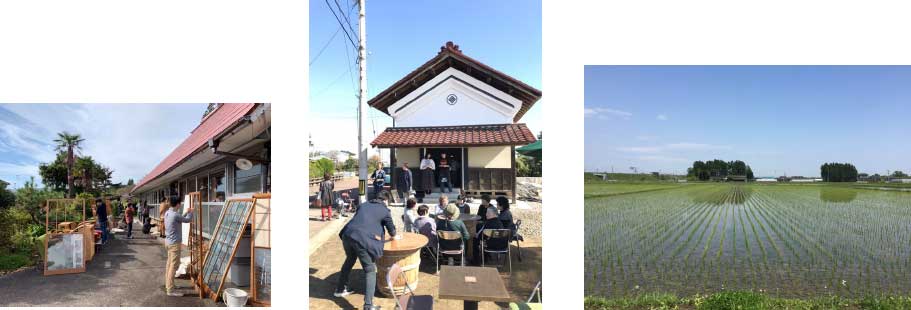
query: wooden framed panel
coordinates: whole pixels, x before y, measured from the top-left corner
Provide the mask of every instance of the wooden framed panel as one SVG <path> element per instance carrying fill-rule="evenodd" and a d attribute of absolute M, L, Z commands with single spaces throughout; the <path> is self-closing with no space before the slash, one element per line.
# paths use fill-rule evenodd
<path fill-rule="evenodd" d="M 267 306 L 271 305 L 271 193 L 254 194 L 254 204 L 253 219 L 251 227 L 252 231 L 251 250 L 251 282 L 250 289 L 251 301 L 254 305 Z"/>
<path fill-rule="evenodd" d="M 253 211 L 254 199 L 250 198 L 228 200 L 221 212 L 216 227 L 209 244 L 202 267 L 201 272 L 203 290 L 214 300 L 218 300 L 219 294 L 223 288 L 231 262 L 235 256 L 240 239 Z"/>
<path fill-rule="evenodd" d="M 48 199 L 44 208 L 46 220 L 45 227 L 46 233 L 44 259 L 44 276 L 61 274 L 80 273 L 85 271 L 87 241 L 83 230 L 73 226 L 78 222 L 83 222 L 87 219 L 85 201 L 81 199 Z"/>

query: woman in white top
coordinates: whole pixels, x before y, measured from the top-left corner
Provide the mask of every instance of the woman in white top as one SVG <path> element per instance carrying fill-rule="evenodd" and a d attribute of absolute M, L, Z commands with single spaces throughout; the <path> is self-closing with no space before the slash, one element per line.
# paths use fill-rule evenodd
<path fill-rule="evenodd" d="M 434 171 L 436 170 L 436 166 L 432 158 L 430 153 L 427 153 L 424 159 L 422 159 L 420 165 L 422 190 L 424 190 L 427 194 L 431 193 L 434 183 Z"/>
<path fill-rule="evenodd" d="M 403 216 L 404 227 L 406 232 L 413 232 L 417 233 L 418 232 L 414 225 L 415 220 L 418 216 L 415 209 L 416 201 L 414 198 L 409 198 L 406 203 L 406 207 Z"/>

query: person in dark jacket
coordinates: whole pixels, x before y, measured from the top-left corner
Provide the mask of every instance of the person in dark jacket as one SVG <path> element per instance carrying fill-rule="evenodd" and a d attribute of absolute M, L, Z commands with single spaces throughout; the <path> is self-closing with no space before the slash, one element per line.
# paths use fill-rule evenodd
<path fill-rule="evenodd" d="M 352 219 L 345 226 L 339 234 L 346 254 L 346 259 L 341 269 L 339 281 L 334 296 L 343 297 L 353 293 L 348 290 L 347 284 L 350 272 L 356 260 L 360 260 L 361 265 L 365 273 L 365 280 L 364 309 L 379 309 L 372 304 L 373 295 L 375 294 L 377 269 L 375 261 L 383 255 L 384 237 L 384 228 L 392 238 L 396 238 L 396 230 L 387 203 L 391 194 L 387 191 L 381 191 L 374 200 L 361 205 Z"/>
<path fill-rule="evenodd" d="M 107 209 L 102 199 L 98 198 L 96 201 L 96 212 L 95 214 L 97 223 L 102 233 L 101 238 L 102 243 L 106 243 L 108 239 L 108 220 Z"/>
<path fill-rule="evenodd" d="M 373 198 L 382 190 L 385 185 L 385 178 L 386 174 L 384 169 L 383 171 L 383 166 L 382 162 L 378 162 L 376 169 L 372 175 L 373 183 Z"/>
<path fill-rule="evenodd" d="M 412 173 L 408 166 L 408 162 L 403 162 L 398 178 L 396 186 L 397 192 L 401 200 L 403 201 L 409 197 L 412 190 L 412 179 L 413 181 Z"/>

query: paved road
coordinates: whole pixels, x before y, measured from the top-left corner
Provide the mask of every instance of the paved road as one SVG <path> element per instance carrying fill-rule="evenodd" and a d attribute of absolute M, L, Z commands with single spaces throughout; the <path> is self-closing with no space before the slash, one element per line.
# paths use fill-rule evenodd
<path fill-rule="evenodd" d="M 127 240 L 120 234 L 113 240 L 87 264 L 87 271 L 83 273 L 51 276 L 44 277 L 39 269 L 30 269 L 0 277 L 0 306 L 33 306 L 130 307 L 138 306 L 151 307 L 169 306 L 173 307 L 216 306 L 210 299 L 200 299 L 197 294 L 185 297 L 169 297 L 165 295 L 163 276 L 166 263 L 166 252 L 161 242 L 136 230 L 134 235 L 135 239 Z M 185 287 L 190 287 L 188 280 L 178 280 L 177 285 Z"/>

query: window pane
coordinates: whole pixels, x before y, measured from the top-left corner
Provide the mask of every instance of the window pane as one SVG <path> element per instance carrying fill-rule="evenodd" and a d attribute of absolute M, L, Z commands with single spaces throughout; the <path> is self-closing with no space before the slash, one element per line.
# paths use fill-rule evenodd
<path fill-rule="evenodd" d="M 239 178 L 235 179 L 235 193 L 247 193 L 260 192 L 261 183 L 259 175 L 255 175 L 251 177 Z"/>
<path fill-rule="evenodd" d="M 262 171 L 262 167 L 261 164 L 256 164 L 252 166 L 252 168 L 247 170 L 243 170 L 239 169 L 235 166 L 235 177 L 238 178 L 244 178 L 256 175 L 260 175 Z"/>
<path fill-rule="evenodd" d="M 220 202 L 225 202 L 226 192 L 225 177 L 223 171 L 222 173 L 214 174 L 210 176 L 210 189 L 211 193 L 210 197 L 209 197 L 211 201 Z"/>

